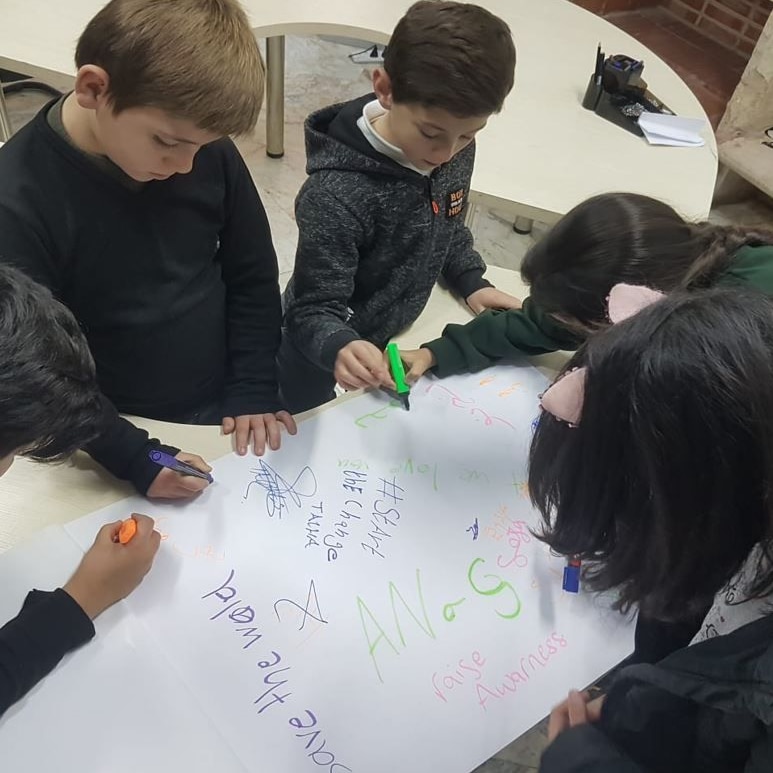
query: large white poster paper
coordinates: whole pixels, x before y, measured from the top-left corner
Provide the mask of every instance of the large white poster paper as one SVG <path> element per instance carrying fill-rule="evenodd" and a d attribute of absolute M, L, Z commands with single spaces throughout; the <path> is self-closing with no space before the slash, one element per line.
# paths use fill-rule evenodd
<path fill-rule="evenodd" d="M 215 463 L 215 484 L 198 500 L 183 507 L 130 499 L 68 525 L 67 531 L 85 550 L 100 525 L 136 510 L 154 516 L 165 539 L 152 572 L 126 605 L 151 642 L 136 658 L 164 664 L 248 771 L 391 773 L 395 770 L 468 772 L 540 719 L 572 687 L 583 687 L 631 652 L 631 627 L 597 597 L 561 591 L 562 563 L 529 533 L 537 523 L 526 490 L 526 457 L 543 376 L 529 367 L 499 367 L 477 375 L 422 381 L 413 389 L 409 413 L 382 394 L 366 395 L 333 408 L 302 424 L 297 438 L 285 438 L 282 450 L 262 458 L 227 456 Z M 111 701 L 85 676 L 81 702 Z M 206 743 L 191 733 L 190 745 Z M 85 755 L 80 771 L 92 770 Z"/>

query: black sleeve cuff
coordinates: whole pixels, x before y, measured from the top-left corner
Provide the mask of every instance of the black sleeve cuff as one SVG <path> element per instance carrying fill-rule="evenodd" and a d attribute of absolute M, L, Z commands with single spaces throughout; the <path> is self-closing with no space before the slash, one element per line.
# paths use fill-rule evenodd
<path fill-rule="evenodd" d="M 491 282 L 484 278 L 485 268 L 472 268 L 455 277 L 453 281 L 453 285 L 461 297 L 466 300 L 472 293 L 484 288 L 493 286 Z"/>
<path fill-rule="evenodd" d="M 149 459 L 149 453 L 154 450 L 159 450 L 175 456 L 179 453 L 181 449 L 161 443 L 154 438 L 150 438 L 137 453 L 129 466 L 127 478 L 143 496 L 163 468 Z"/>
<path fill-rule="evenodd" d="M 339 351 L 345 346 L 353 341 L 361 339 L 356 331 L 350 328 L 345 328 L 335 333 L 326 340 L 320 354 L 320 363 L 323 368 L 332 372 L 335 367 L 335 362 Z"/>
<path fill-rule="evenodd" d="M 130 481 L 141 494 L 145 494 L 161 468 L 150 460 L 148 455 L 151 450 L 159 449 L 176 456 L 180 449 L 162 444 L 156 439 L 150 438 L 147 432 L 135 426 L 118 414 L 114 406 L 107 399 L 103 397 L 104 427 L 102 434 L 85 446 L 84 450 L 97 462 L 119 479 Z"/>
<path fill-rule="evenodd" d="M 223 417 L 234 417 L 248 415 L 271 413 L 275 413 L 283 408 L 276 394 L 272 398 L 264 399 L 258 399 L 252 394 L 237 394 L 229 395 L 227 394 L 223 403 Z"/>
<path fill-rule="evenodd" d="M 58 632 L 57 637 L 65 652 L 69 651 L 87 642 L 96 634 L 93 623 L 77 602 L 65 591 L 61 587 L 52 591 L 31 590 L 28 594 L 22 607 L 22 613 L 28 615 L 27 619 L 33 625 L 39 615 L 41 620 L 45 617 L 45 624 Z"/>

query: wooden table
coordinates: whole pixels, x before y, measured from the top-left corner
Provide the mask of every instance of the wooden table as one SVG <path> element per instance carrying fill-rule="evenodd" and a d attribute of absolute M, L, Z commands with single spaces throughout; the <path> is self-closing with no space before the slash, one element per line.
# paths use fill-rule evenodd
<path fill-rule="evenodd" d="M 93 462 L 86 454 L 78 453 L 71 460 L 59 465 L 46 465 L 18 458 L 7 474 L 0 479 L 0 552 L 11 547 L 34 532 L 48 525 L 66 523 L 130 495 L 134 491 L 128 484 L 118 481 Z M 216 427 L 180 425 L 145 419 L 131 419 L 138 425 L 148 430 L 154 436 L 211 460 L 231 452 L 231 438 L 222 436 Z M 396 339 L 403 348 L 413 348 L 437 336 L 447 322 L 466 322 L 472 314 L 446 291 L 436 286 L 427 307 L 417 321 Z M 524 297 L 526 291 L 517 272 L 491 266 L 486 274 L 499 288 Z M 561 366 L 566 355 L 558 353 L 532 359 L 549 377 Z M 300 418 L 307 418 L 331 405 L 302 414 Z M 352 399 L 349 394 L 337 400 Z"/>
<path fill-rule="evenodd" d="M 706 117 L 697 99 L 676 73 L 641 43 L 608 22 L 564 0 L 481 0 L 482 4 L 507 21 L 512 30 L 518 53 L 515 87 L 501 115 L 494 117 L 480 136 L 472 185 L 476 203 L 507 213 L 551 222 L 588 197 L 597 193 L 622 190 L 650 195 L 668 202 L 689 219 L 703 219 L 708 215 L 717 169 L 717 150 L 709 128 L 705 148 L 649 147 L 644 140 L 614 126 L 581 108 L 580 102 L 587 83 L 599 40 L 607 53 L 625 53 L 645 61 L 645 77 L 654 92 L 681 116 Z M 281 155 L 283 55 L 283 35 L 335 35 L 384 43 L 412 0 L 290 0 L 243 0 L 257 35 L 269 38 L 268 150 Z M 0 28 L 0 65 L 42 78 L 73 74 L 74 43 L 87 22 L 103 4 L 102 0 L 4 0 Z"/>

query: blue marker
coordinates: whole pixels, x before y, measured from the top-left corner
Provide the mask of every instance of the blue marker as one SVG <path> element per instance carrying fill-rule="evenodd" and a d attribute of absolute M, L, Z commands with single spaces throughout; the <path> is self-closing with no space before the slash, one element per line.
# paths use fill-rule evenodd
<path fill-rule="evenodd" d="M 204 472 L 189 464 L 180 460 L 169 454 L 159 450 L 151 450 L 148 454 L 151 461 L 161 466 L 172 470 L 183 475 L 187 475 L 199 478 L 205 480 L 209 483 L 213 483 L 213 477 L 208 473 Z"/>
<path fill-rule="evenodd" d="M 563 576 L 562 589 L 567 592 L 574 593 L 579 593 L 581 566 L 581 562 L 579 558 L 567 558 L 567 563 L 564 569 Z"/>

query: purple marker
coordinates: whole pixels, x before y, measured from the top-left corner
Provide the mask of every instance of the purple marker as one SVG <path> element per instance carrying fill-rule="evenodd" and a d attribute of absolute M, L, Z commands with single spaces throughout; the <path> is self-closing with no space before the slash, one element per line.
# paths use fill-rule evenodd
<path fill-rule="evenodd" d="M 213 477 L 208 473 L 204 472 L 189 464 L 184 462 L 165 452 L 158 450 L 151 450 L 148 454 L 151 461 L 161 466 L 172 470 L 183 475 L 187 475 L 206 480 L 209 483 L 213 483 Z"/>

